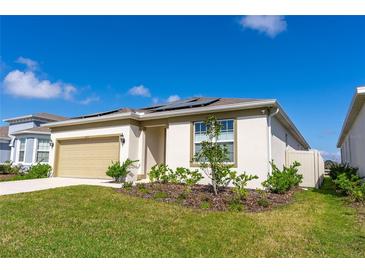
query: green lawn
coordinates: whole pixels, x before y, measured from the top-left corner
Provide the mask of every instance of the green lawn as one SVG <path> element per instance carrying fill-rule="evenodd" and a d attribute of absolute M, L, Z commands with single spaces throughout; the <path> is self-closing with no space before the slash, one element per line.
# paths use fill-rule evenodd
<path fill-rule="evenodd" d="M 70 187 L 17 195 L 0 196 L 0 257 L 365 257 L 365 224 L 361 221 L 356 210 L 346 205 L 344 198 L 336 196 L 328 183 L 321 191 L 312 190 L 297 193 L 293 203 L 269 212 L 256 213 L 212 212 L 184 208 L 180 206 L 131 197 L 117 193 L 113 189 L 89 186 Z"/>

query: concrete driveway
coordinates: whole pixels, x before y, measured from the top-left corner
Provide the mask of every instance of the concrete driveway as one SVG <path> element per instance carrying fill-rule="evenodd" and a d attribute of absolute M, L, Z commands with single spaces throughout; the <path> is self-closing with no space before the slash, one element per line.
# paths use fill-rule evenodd
<path fill-rule="evenodd" d="M 89 185 L 109 187 L 116 188 L 120 188 L 122 185 L 114 183 L 109 183 L 111 180 L 95 179 L 67 178 L 53 177 L 51 178 L 37 179 L 17 181 L 0 182 L 0 195 L 5 195 L 43 190 L 61 187 L 73 186 L 82 185 Z"/>

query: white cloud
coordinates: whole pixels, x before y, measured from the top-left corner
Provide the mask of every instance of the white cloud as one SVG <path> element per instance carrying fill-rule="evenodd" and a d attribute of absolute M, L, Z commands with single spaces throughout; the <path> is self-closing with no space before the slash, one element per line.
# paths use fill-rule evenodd
<path fill-rule="evenodd" d="M 100 99 L 101 98 L 95 95 L 93 95 L 91 96 L 86 98 L 80 101 L 79 103 L 83 105 L 87 105 L 93 102 L 98 102 Z"/>
<path fill-rule="evenodd" d="M 61 82 L 57 82 L 53 83 L 48 80 L 41 80 L 36 76 L 34 72 L 30 71 L 23 72 L 18 70 L 13 70 L 7 74 L 3 81 L 4 90 L 9 94 L 18 97 L 32 98 L 47 99 L 62 97 L 66 99 L 71 99 L 73 93 L 77 90 L 74 86 L 70 84 L 65 84 Z"/>
<path fill-rule="evenodd" d="M 325 160 L 330 160 L 338 162 L 342 161 L 341 160 L 341 156 L 340 151 L 334 152 L 320 151 L 320 153 L 324 159 Z"/>
<path fill-rule="evenodd" d="M 177 101 L 181 99 L 180 96 L 176 95 L 172 95 L 168 97 L 167 102 L 171 103 L 172 102 Z"/>
<path fill-rule="evenodd" d="M 26 65 L 29 70 L 33 70 L 32 71 L 37 69 L 38 67 L 38 63 L 35 61 L 31 59 L 22 57 L 20 57 L 15 61 L 18 63 Z"/>
<path fill-rule="evenodd" d="M 131 95 L 138 96 L 147 97 L 151 97 L 151 95 L 150 90 L 142 85 L 138 86 L 135 86 L 130 89 L 129 89 L 128 93 Z"/>
<path fill-rule="evenodd" d="M 245 16 L 240 20 L 240 24 L 243 28 L 247 28 L 259 31 L 259 32 L 263 33 L 272 38 L 273 38 L 279 34 L 287 29 L 287 23 L 285 20 L 284 16 Z"/>

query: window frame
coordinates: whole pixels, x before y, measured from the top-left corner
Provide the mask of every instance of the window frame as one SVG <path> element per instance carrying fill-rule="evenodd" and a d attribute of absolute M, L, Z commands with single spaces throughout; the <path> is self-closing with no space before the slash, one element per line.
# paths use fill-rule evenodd
<path fill-rule="evenodd" d="M 17 162 L 20 163 L 25 163 L 26 150 L 27 142 L 27 138 L 23 137 L 22 137 L 18 139 L 18 143 L 19 147 L 17 149 Z M 25 149 L 21 150 L 22 143 L 22 140 L 24 140 L 24 148 Z M 23 158 L 24 159 L 20 160 L 20 153 L 23 152 Z"/>
<path fill-rule="evenodd" d="M 49 163 L 50 149 L 51 149 L 49 144 L 50 140 L 46 138 L 37 138 L 36 145 L 35 158 L 35 162 L 38 163 Z M 48 161 L 44 161 L 40 162 L 38 160 L 38 152 L 47 152 L 48 154 Z M 46 141 L 48 144 L 48 150 L 43 149 L 39 149 L 39 145 L 41 140 L 44 141 Z"/>
<path fill-rule="evenodd" d="M 237 168 L 237 120 L 238 119 L 229 117 L 226 117 L 222 118 L 217 118 L 218 122 L 223 121 L 232 120 L 233 122 L 233 139 L 231 140 L 218 140 L 218 143 L 233 143 L 233 162 L 226 162 L 227 165 L 233 165 L 234 168 Z M 195 138 L 195 124 L 198 123 L 203 123 L 205 119 L 200 119 L 191 122 L 191 131 L 190 154 L 190 166 L 193 167 L 200 167 L 200 163 L 194 161 L 193 158 L 195 154 L 195 145 L 201 143 L 201 141 L 196 143 Z"/>

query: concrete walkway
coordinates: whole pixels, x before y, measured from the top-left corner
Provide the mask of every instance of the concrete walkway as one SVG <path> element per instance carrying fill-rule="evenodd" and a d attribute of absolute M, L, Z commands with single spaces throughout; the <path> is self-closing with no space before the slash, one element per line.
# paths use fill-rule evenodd
<path fill-rule="evenodd" d="M 116 188 L 120 188 L 122 185 L 114 183 L 109 183 L 111 180 L 95 179 L 67 178 L 53 177 L 51 178 L 37 179 L 16 181 L 0 182 L 0 195 L 5 195 L 43 190 L 61 187 L 73 186 L 82 185 L 89 185 L 109 187 Z"/>

